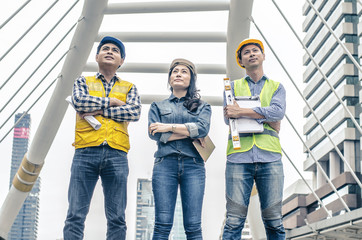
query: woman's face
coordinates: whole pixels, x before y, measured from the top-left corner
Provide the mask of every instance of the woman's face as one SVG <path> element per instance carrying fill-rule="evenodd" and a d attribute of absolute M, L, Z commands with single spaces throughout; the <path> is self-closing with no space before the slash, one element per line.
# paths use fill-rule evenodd
<path fill-rule="evenodd" d="M 189 68 L 183 65 L 177 65 L 172 71 L 170 76 L 169 83 L 173 90 L 187 90 L 190 84 L 191 74 Z"/>

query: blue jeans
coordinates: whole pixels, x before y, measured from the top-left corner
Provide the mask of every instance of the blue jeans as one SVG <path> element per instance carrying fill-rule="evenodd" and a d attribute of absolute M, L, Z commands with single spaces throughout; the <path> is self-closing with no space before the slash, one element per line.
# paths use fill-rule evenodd
<path fill-rule="evenodd" d="M 114 240 L 112 239 L 122 240 L 126 239 L 126 233 L 125 212 L 127 197 L 127 181 L 129 170 L 128 166 L 127 153 L 110 147 L 107 145 L 102 146 L 91 147 L 76 149 L 71 169 L 71 177 L 68 192 L 69 207 L 63 231 L 64 236 L 64 240 L 76 240 L 83 239 L 84 224 L 89 208 L 93 192 L 99 177 L 101 178 L 104 196 L 105 212 L 107 220 L 107 240 Z"/>
<path fill-rule="evenodd" d="M 178 186 L 180 186 L 180 190 L 183 214 L 183 222 L 186 235 L 188 240 L 202 240 L 201 220 L 201 216 L 205 184 L 205 172 L 204 163 L 201 158 L 194 158 L 178 156 L 167 156 L 163 158 L 156 158 L 153 170 L 152 185 L 155 203 L 155 222 L 153 240 L 168 240 L 173 223 L 176 200 L 177 198 Z"/>
<path fill-rule="evenodd" d="M 226 190 L 227 212 L 226 221 L 223 234 L 223 240 L 240 240 L 243 227 L 246 219 L 249 202 L 254 180 L 257 188 L 260 201 L 263 222 L 266 231 L 267 239 L 274 240 L 285 240 L 285 232 L 282 221 L 282 211 L 281 213 L 283 190 L 284 175 L 283 172 L 283 166 L 281 161 L 275 161 L 277 162 L 263 163 L 235 163 L 227 162 L 226 169 Z"/>

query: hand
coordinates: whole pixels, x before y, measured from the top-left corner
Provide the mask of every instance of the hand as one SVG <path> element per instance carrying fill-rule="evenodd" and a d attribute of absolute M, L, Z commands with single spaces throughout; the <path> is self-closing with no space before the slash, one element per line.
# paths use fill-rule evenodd
<path fill-rule="evenodd" d="M 126 103 L 116 98 L 110 98 L 110 106 L 121 106 L 126 104 Z"/>
<path fill-rule="evenodd" d="M 278 133 L 280 132 L 281 122 L 282 121 L 278 121 L 276 122 L 264 122 L 266 123 Z"/>
<path fill-rule="evenodd" d="M 80 117 L 84 119 L 84 117 L 89 116 L 99 115 L 103 115 L 103 110 L 95 110 L 97 111 L 89 112 L 84 112 L 78 113 Z"/>
<path fill-rule="evenodd" d="M 241 109 L 235 100 L 234 99 L 233 105 L 226 105 L 224 108 L 224 116 L 228 118 L 238 118 L 242 117 L 240 115 L 240 111 Z"/>
<path fill-rule="evenodd" d="M 203 147 L 204 149 L 205 145 L 205 138 L 199 138 L 195 140 L 198 141 L 200 143 L 201 147 Z"/>
<path fill-rule="evenodd" d="M 149 133 L 153 135 L 155 135 L 155 133 L 162 132 L 167 132 L 171 131 L 171 127 L 172 128 L 170 124 L 166 124 L 157 122 L 155 123 L 150 124 L 149 129 Z"/>

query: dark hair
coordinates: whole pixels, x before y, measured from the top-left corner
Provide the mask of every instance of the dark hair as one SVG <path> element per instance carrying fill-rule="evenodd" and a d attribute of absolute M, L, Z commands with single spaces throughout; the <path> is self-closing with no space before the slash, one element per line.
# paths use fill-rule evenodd
<path fill-rule="evenodd" d="M 247 43 L 242 46 L 238 51 L 238 56 L 240 60 L 241 58 L 241 53 L 244 47 L 248 46 L 249 45 L 254 45 L 258 47 L 261 51 L 263 54 L 263 50 L 259 43 L 254 43 L 250 42 L 252 43 Z"/>
<path fill-rule="evenodd" d="M 191 75 L 189 87 L 187 88 L 187 92 L 185 96 L 185 101 L 183 104 L 183 106 L 187 108 L 189 111 L 193 112 L 197 110 L 198 106 L 200 106 L 202 103 L 201 97 L 199 93 L 198 94 L 199 91 L 196 86 L 196 83 L 197 77 L 191 69 L 187 66 L 190 71 L 190 75 Z M 175 66 L 171 68 L 169 72 L 168 78 L 169 80 L 172 73 L 173 69 L 178 65 L 175 65 Z M 172 85 L 171 87 L 170 85 L 170 90 L 173 91 Z"/>

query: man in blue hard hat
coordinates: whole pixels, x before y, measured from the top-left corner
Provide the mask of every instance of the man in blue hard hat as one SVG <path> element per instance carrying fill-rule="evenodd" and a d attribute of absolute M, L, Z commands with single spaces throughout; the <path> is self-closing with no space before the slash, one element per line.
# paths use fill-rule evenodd
<path fill-rule="evenodd" d="M 236 51 L 236 58 L 238 65 L 246 70 L 246 75 L 243 79 L 234 80 L 231 85 L 231 89 L 235 97 L 259 95 L 261 106 L 252 108 L 242 108 L 235 102 L 231 105 L 224 104 L 224 114 L 226 121 L 230 118 L 236 119 L 243 117 L 254 119 L 258 122 L 263 124 L 264 132 L 254 133 L 240 133 L 239 139 L 241 148 L 234 148 L 231 136 L 229 136 L 227 151 L 227 162 L 225 175 L 226 187 L 226 203 L 227 214 L 223 234 L 223 240 L 240 240 L 242 231 L 247 215 L 249 202 L 253 187 L 254 181 L 258 192 L 263 222 L 266 231 L 267 239 L 274 240 L 281 240 L 285 239 L 285 232 L 282 220 L 282 204 L 284 177 L 281 157 L 282 151 L 278 134 L 280 127 L 280 122 L 284 116 L 286 107 L 286 93 L 282 84 L 270 79 L 264 74 L 263 67 L 263 63 L 265 59 L 265 55 L 263 43 L 257 39 L 245 39 L 239 45 Z"/>
<path fill-rule="evenodd" d="M 137 89 L 135 85 L 120 78 L 116 73 L 117 69 L 122 66 L 125 58 L 125 47 L 119 39 L 108 36 L 102 39 L 97 48 L 96 60 L 99 70 L 94 76 L 80 76 L 74 83 L 72 95 L 72 101 L 77 112 L 75 134 L 75 152 L 71 169 L 71 177 L 68 192 L 69 207 L 63 232 L 65 240 L 83 239 L 84 233 L 84 224 L 89 208 L 93 192 L 99 177 L 101 178 L 104 196 L 105 212 L 107 220 L 107 240 L 126 240 L 126 234 L 125 210 L 127 199 L 127 180 L 129 172 L 127 154 L 130 146 L 127 127 L 130 122 L 138 121 L 141 113 L 141 104 Z M 93 116 L 101 123 L 101 127 L 96 131 L 84 118 L 86 116 Z"/>

